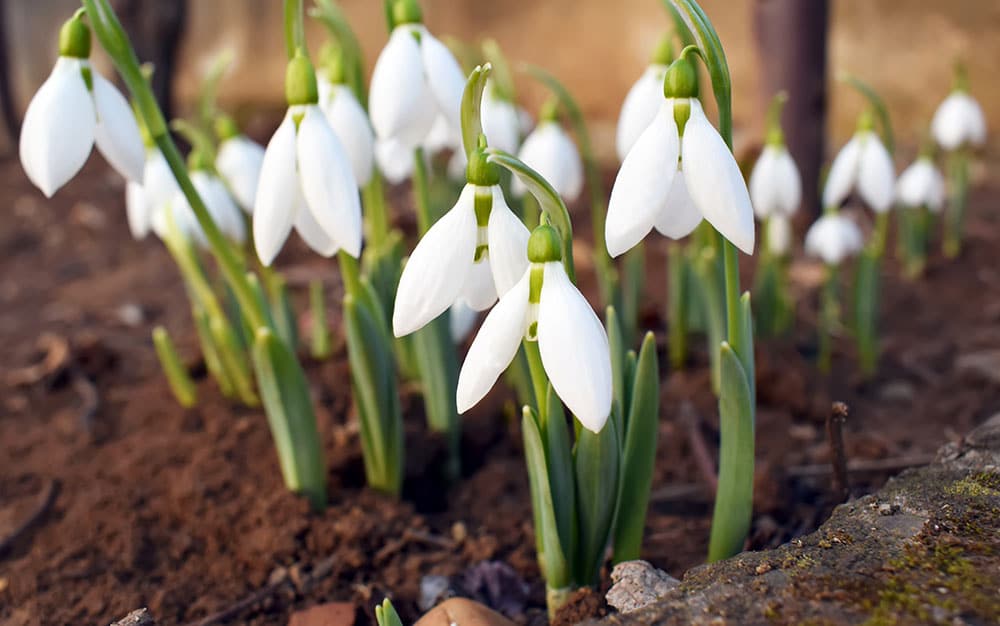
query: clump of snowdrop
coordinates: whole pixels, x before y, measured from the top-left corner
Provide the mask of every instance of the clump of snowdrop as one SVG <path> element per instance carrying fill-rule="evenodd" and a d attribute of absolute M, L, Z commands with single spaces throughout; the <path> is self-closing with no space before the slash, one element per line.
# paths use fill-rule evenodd
<path fill-rule="evenodd" d="M 882 141 L 874 130 L 874 122 L 870 112 L 865 112 L 859 119 L 857 130 L 852 138 L 837 155 L 830 169 L 823 195 L 823 204 L 827 207 L 839 207 L 854 190 L 875 213 L 887 213 L 892 206 L 895 194 L 895 170 L 891 156 Z"/>
<path fill-rule="evenodd" d="M 217 119 L 216 128 L 219 144 L 215 161 L 215 168 L 226 184 L 240 208 L 247 213 L 252 213 L 254 206 L 265 152 L 264 148 L 241 132 L 235 122 L 226 115 Z"/>
<path fill-rule="evenodd" d="M 467 183 L 454 207 L 434 224 L 418 243 L 404 269 L 399 283 L 393 316 L 393 330 L 396 336 L 403 336 L 419 330 L 458 301 L 475 311 L 481 311 L 490 307 L 520 279 L 528 262 L 525 250 L 530 233 L 510 209 L 503 195 L 498 168 L 487 161 L 485 142 L 481 141 L 467 168 Z"/>
<path fill-rule="evenodd" d="M 558 101 L 550 100 L 543 108 L 537 125 L 525 139 L 518 154 L 518 158 L 546 179 L 565 201 L 571 202 L 577 199 L 582 191 L 585 180 L 583 162 L 576 145 L 558 121 Z M 514 179 L 511 190 L 518 196 L 524 195 L 527 189 L 519 179 Z"/>
<path fill-rule="evenodd" d="M 90 65 L 91 35 L 89 27 L 84 23 L 82 12 L 78 12 L 62 26 L 59 38 L 59 57 L 50 75 L 29 103 L 22 126 L 20 141 L 20 160 L 29 178 L 48 198 L 80 171 L 95 145 L 115 170 L 128 180 L 137 183 L 142 183 L 145 152 L 139 129 L 128 102 L 116 88 Z"/>
<path fill-rule="evenodd" d="M 755 236 L 752 205 L 747 187 L 733 155 L 720 135 L 708 120 L 697 97 L 697 79 L 694 66 L 687 56 L 692 48 L 687 48 L 671 65 L 666 73 L 660 107 L 654 119 L 641 134 L 623 161 L 611 194 L 605 231 L 608 252 L 613 256 L 619 256 L 636 245 L 656 226 L 661 233 L 676 239 L 691 233 L 704 218 L 727 239 L 745 253 L 753 254 Z"/>
<path fill-rule="evenodd" d="M 673 60 L 673 46 L 671 37 L 665 37 L 658 46 L 651 59 L 650 63 L 643 73 L 630 89 L 622 106 L 617 126 L 616 141 L 616 149 L 619 160 L 623 161 L 638 139 L 656 116 L 662 105 L 664 79 L 669 65 Z"/>
<path fill-rule="evenodd" d="M 610 352 L 607 334 L 590 305 L 569 278 L 562 262 L 561 242 L 555 229 L 546 223 L 536 228 L 527 243 L 527 258 L 530 263 L 518 280 L 502 297 L 486 318 L 471 346 L 459 376 L 457 402 L 459 412 L 464 412 L 479 402 L 493 386 L 500 375 L 510 364 L 523 340 L 537 342 L 542 364 L 555 392 L 586 428 L 596 433 L 601 431 L 611 411 L 612 389 Z"/>
<path fill-rule="evenodd" d="M 316 75 L 308 58 L 300 50 L 289 63 L 286 78 L 286 96 L 289 107 L 284 119 L 268 144 L 263 161 L 253 214 L 253 233 L 258 256 L 265 265 L 271 265 L 293 227 L 312 250 L 324 256 L 331 256 L 341 249 L 355 258 L 360 254 L 362 239 L 360 199 L 355 176 L 349 157 L 320 107 Z"/>

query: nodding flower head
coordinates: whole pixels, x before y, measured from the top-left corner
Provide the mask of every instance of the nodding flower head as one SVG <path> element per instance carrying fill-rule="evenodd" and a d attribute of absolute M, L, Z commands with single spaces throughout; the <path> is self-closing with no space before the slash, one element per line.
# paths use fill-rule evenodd
<path fill-rule="evenodd" d="M 362 188 L 371 180 L 374 164 L 374 133 L 367 115 L 351 88 L 344 82 L 342 52 L 327 52 L 324 56 L 327 71 L 317 74 L 319 104 L 330 126 L 341 142 L 348 155 L 357 185 Z"/>
<path fill-rule="evenodd" d="M 231 191 L 237 203 L 244 212 L 252 214 L 265 152 L 263 147 L 243 134 L 233 120 L 227 116 L 221 116 L 216 123 L 216 133 L 220 140 L 215 162 L 216 169 Z"/>
<path fill-rule="evenodd" d="M 110 164 L 126 179 L 135 183 L 142 183 L 145 152 L 139 129 L 131 108 L 121 93 L 92 67 L 89 61 L 91 46 L 90 30 L 79 12 L 63 25 L 59 39 L 59 57 L 50 75 L 28 105 L 22 126 L 19 146 L 21 163 L 30 180 L 49 198 L 82 168 L 95 144 Z"/>
<path fill-rule="evenodd" d="M 986 122 L 982 108 L 969 92 L 968 78 L 964 66 L 957 67 L 955 87 L 937 109 L 932 120 L 931 129 L 936 142 L 945 150 L 953 150 L 963 147 L 975 147 L 983 145 L 986 139 Z"/>
<path fill-rule="evenodd" d="M 630 89 L 623 104 L 617 125 L 616 142 L 616 149 L 619 160 L 623 161 L 642 133 L 654 119 L 662 104 L 664 81 L 668 67 L 673 60 L 672 38 L 666 36 L 658 46 L 647 68 Z"/>
<path fill-rule="evenodd" d="M 848 257 L 855 255 L 860 252 L 864 244 L 861 231 L 851 219 L 835 211 L 831 211 L 822 216 L 812 225 L 807 233 L 805 241 L 805 252 L 809 255 L 819 258 L 828 265 L 837 266 Z"/>
<path fill-rule="evenodd" d="M 902 207 L 917 208 L 925 207 L 933 212 L 938 213 L 943 209 L 945 198 L 945 183 L 942 175 L 933 162 L 932 157 L 924 155 L 920 157 L 900 175 L 896 190 L 896 200 Z"/>
<path fill-rule="evenodd" d="M 718 132 L 708 120 L 697 98 L 697 81 L 693 66 L 687 56 L 691 48 L 686 48 L 667 70 L 664 81 L 664 95 L 657 114 L 636 141 L 622 163 L 611 194 L 605 231 L 606 245 L 611 256 L 619 256 L 637 244 L 654 228 L 672 238 L 680 238 L 692 232 L 703 218 L 744 253 L 752 254 L 754 247 L 753 211 L 748 190 L 732 153 Z"/>
<path fill-rule="evenodd" d="M 550 101 L 544 106 L 537 126 L 526 138 L 518 154 L 518 158 L 545 178 L 566 201 L 572 201 L 579 197 L 584 185 L 584 173 L 582 159 L 574 142 L 567 134 L 558 121 L 558 102 Z M 511 190 L 518 196 L 524 195 L 528 189 L 516 177 Z"/>
<path fill-rule="evenodd" d="M 830 168 L 823 194 L 824 207 L 839 207 L 855 189 L 861 198 L 872 210 L 880 213 L 888 211 L 893 203 L 895 183 L 895 171 L 892 158 L 879 137 L 873 129 L 873 120 L 870 112 L 865 111 L 860 117 L 855 135 L 839 152 Z"/>
<path fill-rule="evenodd" d="M 602 430 L 610 413 L 612 394 L 610 353 L 606 332 L 589 304 L 569 278 L 561 261 L 559 235 L 552 227 L 544 224 L 535 229 L 528 244 L 528 252 L 531 262 L 515 285 L 503 295 L 484 321 L 470 348 L 460 373 L 457 392 L 458 412 L 465 412 L 481 400 L 512 361 L 522 340 L 537 341 L 543 367 L 555 392 L 585 427 L 594 432 Z"/>
<path fill-rule="evenodd" d="M 788 96 L 782 92 L 775 96 L 769 109 L 767 136 L 766 144 L 751 173 L 749 188 L 754 211 L 758 218 L 763 220 L 771 216 L 791 216 L 798 210 L 802 199 L 801 178 L 797 167 L 785 144 L 783 131 L 780 122 L 781 113 Z"/>

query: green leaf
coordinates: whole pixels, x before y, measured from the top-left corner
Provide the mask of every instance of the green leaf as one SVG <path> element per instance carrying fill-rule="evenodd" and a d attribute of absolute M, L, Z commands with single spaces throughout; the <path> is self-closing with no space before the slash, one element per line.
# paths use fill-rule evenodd
<path fill-rule="evenodd" d="M 629 390 L 625 373 L 625 357 L 626 351 L 622 336 L 621 326 L 614 307 L 610 306 L 606 308 L 605 325 L 609 343 L 611 362 L 613 401 L 616 414 L 620 419 L 625 415 L 628 409 Z M 620 430 L 624 423 L 619 423 Z"/>
<path fill-rule="evenodd" d="M 574 457 L 577 510 L 579 525 L 576 566 L 576 582 L 580 585 L 596 584 L 610 538 L 618 497 L 620 462 L 620 444 L 614 420 L 608 420 L 601 432 L 596 434 L 586 429 L 581 429 L 578 435 Z"/>
<path fill-rule="evenodd" d="M 745 292 L 740 299 L 739 303 L 742 329 L 740 336 L 743 344 L 737 354 L 739 358 L 748 382 L 750 393 L 750 407 L 751 415 L 755 416 L 756 398 L 755 371 L 755 340 L 753 324 L 753 315 L 751 303 L 751 296 L 750 292 Z"/>
<path fill-rule="evenodd" d="M 253 347 L 253 360 L 260 391 L 271 432 L 275 442 L 282 472 L 286 485 L 291 491 L 305 495 L 315 509 L 322 509 L 326 502 L 326 484 L 325 465 L 308 386 L 304 373 L 296 357 L 271 329 L 262 327 L 257 330 Z"/>
<path fill-rule="evenodd" d="M 388 598 L 386 598 L 381 605 L 376 605 L 375 610 L 376 619 L 378 626 L 403 626 L 401 619 Z"/>
<path fill-rule="evenodd" d="M 253 407 L 259 404 L 245 351 L 231 325 L 224 317 L 209 317 L 209 327 L 214 343 L 217 348 L 221 364 L 228 378 L 232 383 L 236 393 L 244 404 Z"/>
<path fill-rule="evenodd" d="M 270 278 L 267 285 L 269 293 L 269 298 L 276 331 L 284 342 L 294 349 L 298 344 L 298 337 L 297 318 L 289 297 L 287 283 L 282 275 L 275 273 Z"/>
<path fill-rule="evenodd" d="M 222 394 L 227 398 L 232 398 L 235 394 L 235 387 L 223 367 L 220 355 L 211 331 L 208 314 L 196 305 L 191 308 L 206 368 L 218 385 Z"/>
<path fill-rule="evenodd" d="M 483 133 L 481 116 L 483 92 L 492 67 L 487 63 L 485 66 L 478 66 L 473 70 L 468 79 L 463 94 L 461 106 L 461 124 L 463 143 L 466 155 L 470 156 L 477 150 L 480 137 Z"/>
<path fill-rule="evenodd" d="M 895 138 L 888 109 L 884 101 L 878 93 L 869 85 L 853 75 L 846 74 L 841 77 L 841 80 L 856 89 L 862 96 L 866 98 L 878 117 L 882 139 L 887 150 L 892 155 L 895 150 Z"/>
<path fill-rule="evenodd" d="M 561 401 L 549 383 L 547 387 L 545 421 L 539 420 L 539 426 L 544 442 L 549 483 L 553 499 L 553 506 L 561 546 L 575 546 L 577 539 L 577 523 L 572 451 L 567 420 Z M 572 559 L 572 551 L 566 557 Z M 572 562 L 567 567 L 572 571 Z"/>
<path fill-rule="evenodd" d="M 721 278 L 717 261 L 718 256 L 712 248 L 707 248 L 698 256 L 694 264 L 694 273 L 697 279 L 694 283 L 698 288 L 706 325 L 706 332 L 710 355 L 713 391 L 719 395 L 721 388 L 721 366 L 717 346 L 725 339 L 726 325 L 726 307 L 723 282 Z"/>
<path fill-rule="evenodd" d="M 509 102 L 516 102 L 516 90 L 510 66 L 497 41 L 491 38 L 486 38 L 481 45 L 483 56 L 492 67 L 493 71 L 492 77 L 494 86 L 500 98 Z"/>
<path fill-rule="evenodd" d="M 718 483 L 710 540 L 708 560 L 712 562 L 731 557 L 741 551 L 750 528 L 753 510 L 754 451 L 754 429 L 752 391 L 747 375 L 738 357 L 727 342 L 722 342 L 720 349 L 723 388 L 719 399 L 720 419 L 720 457 Z"/>
<path fill-rule="evenodd" d="M 622 332 L 625 343 L 630 349 L 635 345 L 638 329 L 638 319 L 645 279 L 645 255 L 644 246 L 641 242 L 625 254 L 623 268 L 623 277 L 621 281 L 622 327 Z"/>
<path fill-rule="evenodd" d="M 318 20 L 326 26 L 332 36 L 340 45 L 344 53 L 347 83 L 351 88 L 356 98 L 363 108 L 367 109 L 367 90 L 365 86 L 364 59 L 360 44 L 343 11 L 333 0 L 315 0 L 316 5 L 309 13 L 311 17 Z"/>
<path fill-rule="evenodd" d="M 326 360 L 331 356 L 332 350 L 331 336 L 327 320 L 327 313 L 324 290 L 322 280 L 314 279 L 309 283 L 311 330 L 311 356 L 317 360 Z"/>
<path fill-rule="evenodd" d="M 623 441 L 621 480 L 619 499 L 613 542 L 615 563 L 639 558 L 656 455 L 659 426 L 660 392 L 655 336 L 651 332 L 646 334 L 639 355 L 631 392 L 631 408 L 628 415 Z"/>
<path fill-rule="evenodd" d="M 535 521 L 536 543 L 539 547 L 539 562 L 548 587 L 554 589 L 562 589 L 569 585 L 569 570 L 560 539 L 554 509 L 554 503 L 549 481 L 546 457 L 542 440 L 533 412 L 529 407 L 524 407 L 522 419 L 522 431 Z"/>
<path fill-rule="evenodd" d="M 688 313 L 689 301 L 696 299 L 689 296 L 690 289 L 688 282 L 689 266 L 686 255 L 679 244 L 671 243 L 668 252 L 668 310 L 670 363 L 674 369 L 682 369 L 687 359 Z"/>
<path fill-rule="evenodd" d="M 880 259 L 873 250 L 866 249 L 858 258 L 854 290 L 854 328 L 858 352 L 859 364 L 863 374 L 870 377 L 877 369 L 878 353 L 878 342 L 877 333 L 879 309 L 880 274 L 881 265 Z"/>
<path fill-rule="evenodd" d="M 156 326 L 153 331 L 152 336 L 157 355 L 172 392 L 180 405 L 185 408 L 191 408 L 197 404 L 197 395 L 196 388 L 187 369 L 183 364 L 167 331 L 163 326 Z"/>

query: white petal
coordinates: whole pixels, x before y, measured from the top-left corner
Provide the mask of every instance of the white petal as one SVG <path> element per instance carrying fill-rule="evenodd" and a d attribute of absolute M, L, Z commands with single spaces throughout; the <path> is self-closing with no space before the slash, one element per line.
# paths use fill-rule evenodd
<path fill-rule="evenodd" d="M 435 119 L 428 133 L 422 143 L 424 149 L 430 156 L 444 150 L 458 149 L 462 144 L 461 133 L 453 129 L 446 117 L 442 114 L 438 114 Z"/>
<path fill-rule="evenodd" d="M 453 342 L 460 343 L 465 340 L 473 328 L 478 317 L 478 313 L 467 305 L 464 301 L 460 299 L 449 309 L 449 318 L 450 332 Z"/>
<path fill-rule="evenodd" d="M 461 132 L 460 112 L 462 99 L 466 81 L 465 76 L 454 56 L 448 48 L 428 32 L 425 27 L 421 36 L 420 45 L 425 75 L 440 111 L 454 130 Z"/>
<path fill-rule="evenodd" d="M 216 168 L 225 181 L 240 207 L 248 213 L 252 213 L 264 158 L 264 148 L 255 142 L 244 136 L 240 135 L 226 140 L 220 145 L 215 164 Z"/>
<path fill-rule="evenodd" d="M 496 302 L 498 297 L 491 270 L 489 257 L 487 256 L 478 262 L 473 263 L 464 281 L 459 298 L 475 311 L 482 311 L 488 309 Z"/>
<path fill-rule="evenodd" d="M 222 181 L 214 175 L 207 175 L 204 184 L 197 189 L 218 227 L 229 239 L 241 245 L 245 243 L 246 235 L 243 214 L 235 203 Z"/>
<path fill-rule="evenodd" d="M 333 85 L 326 105 L 323 109 L 331 128 L 340 140 L 349 156 L 352 169 L 359 187 L 366 185 L 371 177 L 374 158 L 374 136 L 367 116 L 350 89 L 343 85 Z"/>
<path fill-rule="evenodd" d="M 859 137 L 855 136 L 844 146 L 835 158 L 828 173 L 823 194 L 823 204 L 825 208 L 838 207 L 848 198 L 858 178 L 862 145 Z"/>
<path fill-rule="evenodd" d="M 309 210 L 328 236 L 350 255 L 356 258 L 360 255 L 362 239 L 360 197 L 349 160 L 340 142 L 334 134 L 322 113 L 316 106 L 304 107 L 304 116 L 300 122 L 297 137 L 297 150 L 300 185 Z"/>
<path fill-rule="evenodd" d="M 414 149 L 395 139 L 378 139 L 375 144 L 375 158 L 380 170 L 390 184 L 398 184 L 409 178 L 413 171 L 415 156 Z"/>
<path fill-rule="evenodd" d="M 157 222 L 155 218 L 163 212 L 165 206 L 171 202 L 175 194 L 179 193 L 179 187 L 161 151 L 156 147 L 147 152 L 142 188 L 144 192 L 146 209 L 151 221 L 151 225 L 159 237 L 163 238 L 165 232 L 157 226 Z"/>
<path fill-rule="evenodd" d="M 619 160 L 623 161 L 640 136 L 656 116 L 664 101 L 663 83 L 666 67 L 661 65 L 651 65 L 630 89 L 623 104 L 617 126 L 616 147 Z"/>
<path fill-rule="evenodd" d="M 927 205 L 933 183 L 934 167 L 927 159 L 921 158 L 904 170 L 897 181 L 896 198 L 901 205 L 907 207 L 922 207 Z"/>
<path fill-rule="evenodd" d="M 130 231 L 134 239 L 140 240 L 146 237 L 150 229 L 150 214 L 147 208 L 145 191 L 141 185 L 131 181 L 127 181 L 126 186 L 126 207 L 127 219 Z"/>
<path fill-rule="evenodd" d="M 178 231 L 201 248 L 207 248 L 207 242 L 199 222 L 185 195 L 178 190 L 165 209 L 170 212 Z M 192 180 L 197 191 L 198 181 L 192 175 Z"/>
<path fill-rule="evenodd" d="M 791 249 L 793 236 L 790 218 L 781 214 L 771 215 L 766 222 L 767 234 L 767 244 L 769 252 L 774 256 L 781 257 L 787 256 Z"/>
<path fill-rule="evenodd" d="M 22 125 L 19 148 L 21 162 L 28 178 L 49 198 L 83 167 L 93 146 L 96 123 L 96 116 L 92 99 L 80 72 L 81 61 L 60 56 L 48 78 L 41 86 L 28 105 Z"/>
<path fill-rule="evenodd" d="M 779 214 L 790 216 L 796 211 L 801 203 L 801 181 L 796 165 L 785 147 L 766 146 L 751 173 L 749 188 L 755 214 L 762 220 L 770 215 Z"/>
<path fill-rule="evenodd" d="M 393 316 L 393 329 L 395 336 L 400 337 L 416 331 L 440 315 L 457 299 L 472 268 L 475 253 L 477 229 L 474 208 L 475 186 L 467 185 L 455 206 L 432 226 L 418 243 L 403 270 L 397 291 Z"/>
<path fill-rule="evenodd" d="M 376 63 L 372 77 L 369 96 L 369 113 L 374 130 L 379 139 L 396 138 L 412 147 L 421 143 L 429 130 L 436 114 L 436 107 L 425 79 L 420 49 L 411 26 L 403 24 L 394 30 Z"/>
<path fill-rule="evenodd" d="M 517 108 L 513 103 L 501 99 L 494 94 L 491 84 L 487 82 L 481 108 L 481 119 L 483 130 L 489 146 L 512 154 L 516 153 L 519 147 L 521 134 L 519 116 Z"/>
<path fill-rule="evenodd" d="M 497 293 L 502 296 L 523 276 L 528 266 L 527 245 L 530 234 L 528 230 L 516 215 L 510 209 L 504 197 L 501 187 L 497 185 L 492 187 L 493 203 L 488 224 L 489 254 L 494 283 Z"/>
<path fill-rule="evenodd" d="M 549 121 L 540 123 L 526 139 L 518 155 L 521 160 L 547 180 L 564 199 L 571 201 L 577 197 L 582 189 L 583 180 L 582 165 L 579 154 L 571 140 L 556 122 Z M 523 195 L 526 190 L 520 180 L 515 177 L 512 188 L 516 194 Z"/>
<path fill-rule="evenodd" d="M 966 93 L 959 91 L 953 91 L 942 103 L 938 108 L 932 120 L 931 129 L 935 139 L 941 147 L 947 150 L 954 150 L 966 144 L 980 145 L 985 141 L 986 132 L 985 119 L 981 108 L 977 102 Z"/>
<path fill-rule="evenodd" d="M 691 114 L 685 128 L 681 151 L 682 166 L 688 191 L 695 205 L 706 219 L 726 238 L 746 254 L 753 255 L 755 234 L 753 210 L 748 191 L 734 156 L 715 128 L 710 124 L 697 100 L 691 100 Z"/>
<path fill-rule="evenodd" d="M 969 141 L 974 145 L 980 146 L 985 143 L 987 130 L 985 116 L 982 108 L 978 102 L 970 96 L 965 94 L 967 100 Z"/>
<path fill-rule="evenodd" d="M 513 360 L 525 332 L 528 303 L 530 272 L 526 272 L 517 284 L 501 297 L 498 303 L 487 316 L 469 350 L 460 372 L 456 396 L 458 413 L 463 413 L 480 401 L 493 386 L 498 378 Z"/>
<path fill-rule="evenodd" d="M 942 174 L 933 164 L 931 167 L 931 187 L 929 191 L 927 200 L 929 209 L 933 212 L 940 213 L 944 207 L 946 190 L 944 180 Z"/>
<path fill-rule="evenodd" d="M 575 143 L 561 127 L 557 127 L 559 131 L 557 136 L 558 140 L 558 161 L 562 166 L 562 177 L 557 191 L 568 201 L 572 202 L 580 196 L 585 182 L 584 171 L 582 159 Z"/>
<path fill-rule="evenodd" d="M 701 213 L 695 205 L 688 192 L 683 172 L 678 170 L 674 176 L 666 202 L 656 218 L 654 226 L 659 233 L 672 239 L 680 239 L 688 235 L 695 230 L 702 221 L 703 217 Z"/>
<path fill-rule="evenodd" d="M 605 238 L 608 251 L 612 257 L 617 257 L 635 246 L 650 232 L 658 216 L 667 206 L 668 197 L 675 178 L 680 149 L 677 126 L 673 114 L 673 101 L 665 101 L 653 121 L 648 125 L 624 160 L 611 192 L 605 228 Z"/>
<path fill-rule="evenodd" d="M 806 235 L 805 244 L 805 250 L 807 254 L 820 258 L 828 265 L 838 266 L 848 255 L 857 253 L 861 248 L 863 242 L 861 234 L 855 223 L 848 218 L 839 214 L 823 216 L 813 224 Z"/>
<path fill-rule="evenodd" d="M 876 212 L 885 212 L 891 208 L 895 190 L 895 171 L 892 158 L 878 137 L 875 133 L 867 133 L 863 142 L 858 177 L 858 191 L 863 200 Z"/>
<path fill-rule="evenodd" d="M 253 214 L 253 236 L 258 257 L 265 266 L 269 266 L 277 255 L 288 236 L 296 217 L 295 201 L 299 193 L 299 182 L 296 167 L 296 128 L 290 112 L 268 143 L 261 169 L 260 180 L 255 199 Z"/>
<path fill-rule="evenodd" d="M 311 250 L 324 257 L 331 257 L 339 251 L 339 246 L 329 237 L 315 220 L 312 214 L 308 209 L 300 191 L 296 200 L 296 206 L 294 227 L 299 236 Z"/>
<path fill-rule="evenodd" d="M 93 93 L 97 116 L 97 124 L 95 130 L 95 140 L 98 148 L 110 164 L 126 179 L 136 182 L 142 182 L 145 152 L 138 125 L 128 101 L 124 97 L 115 87 L 98 73 L 93 71 Z"/>
<path fill-rule="evenodd" d="M 776 162 L 775 183 L 778 194 L 776 210 L 786 217 L 792 216 L 798 209 L 802 202 L 802 186 L 800 173 L 791 155 L 787 149 L 781 149 Z"/>
<path fill-rule="evenodd" d="M 543 366 L 556 393 L 585 427 L 596 433 L 602 429 L 610 413 L 612 396 L 612 383 L 609 345 L 605 330 L 590 305 L 569 279 L 560 262 L 546 262 L 538 313 L 538 344 Z"/>

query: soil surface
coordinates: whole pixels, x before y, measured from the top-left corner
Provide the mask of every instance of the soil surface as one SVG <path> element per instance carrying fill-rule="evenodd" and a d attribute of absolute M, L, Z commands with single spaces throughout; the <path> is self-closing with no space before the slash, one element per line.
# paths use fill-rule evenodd
<path fill-rule="evenodd" d="M 0 268 L 0 543 L 0 624 L 101 624 L 146 605 L 159 625 L 206 623 L 286 624 L 293 611 L 323 602 L 346 601 L 357 607 L 358 624 L 369 623 L 374 603 L 389 594 L 406 622 L 418 617 L 421 580 L 426 574 L 450 577 L 449 584 L 508 613 L 520 623 L 544 622 L 544 588 L 535 562 L 527 479 L 510 394 L 500 389 L 464 419 L 463 479 L 448 488 L 441 480 L 445 446 L 425 432 L 419 397 L 409 390 L 403 402 L 407 425 L 407 478 L 401 502 L 365 490 L 357 426 L 353 415 L 342 338 L 332 359 L 318 364 L 305 357 L 329 468 L 329 507 L 320 514 L 284 490 L 264 414 L 226 402 L 205 375 L 181 281 L 160 242 L 131 240 L 125 222 L 122 182 L 96 158 L 79 178 L 48 202 L 26 180 L 16 160 L 0 161 Z M 837 502 L 830 492 L 829 455 L 824 423 L 834 399 L 851 407 L 845 435 L 853 495 L 868 494 L 904 467 L 928 461 L 939 446 L 1000 410 L 1000 273 L 995 262 L 1000 233 L 991 201 L 1000 190 L 986 186 L 974 192 L 967 250 L 956 262 L 933 257 L 923 282 L 906 282 L 889 261 L 883 286 L 883 360 L 875 381 L 857 378 L 848 338 L 841 340 L 833 376 L 821 376 L 813 365 L 817 268 L 799 261 L 792 270 L 800 303 L 792 337 L 758 342 L 757 487 L 751 549 L 771 548 L 816 529 Z M 704 560 L 711 514 L 710 472 L 716 460 L 717 422 L 703 341 L 697 340 L 686 371 L 665 371 L 658 457 L 643 557 L 676 577 Z M 174 402 L 154 356 L 150 333 L 154 324 L 166 325 L 198 377 L 199 405 L 185 411 Z M 313 277 L 326 280 L 330 325 L 339 329 L 340 287 L 334 264 L 310 255 L 297 243 L 278 260 L 305 311 L 306 285 Z M 664 241 L 653 237 L 647 247 L 650 258 L 643 324 L 656 331 L 663 349 Z M 601 595 L 583 593 L 574 619 L 602 613 Z M 587 246 L 578 255 L 581 276 L 587 277 Z M 590 237 L 578 210 L 581 238 Z"/>

